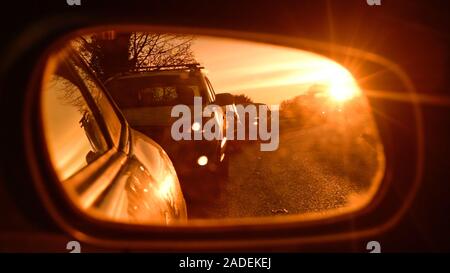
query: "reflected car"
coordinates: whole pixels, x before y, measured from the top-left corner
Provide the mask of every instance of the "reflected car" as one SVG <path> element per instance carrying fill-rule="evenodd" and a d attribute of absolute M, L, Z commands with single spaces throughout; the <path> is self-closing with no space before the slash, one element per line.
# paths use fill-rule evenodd
<path fill-rule="evenodd" d="M 171 129 L 174 119 L 171 115 L 172 107 L 179 104 L 188 105 L 192 111 L 194 103 L 194 97 L 201 97 L 203 106 L 216 103 L 216 95 L 210 82 L 201 70 L 203 68 L 196 64 L 188 64 L 180 66 L 160 66 L 150 67 L 143 71 L 122 73 L 106 80 L 105 84 L 108 91 L 121 109 L 130 125 L 135 129 L 152 138 L 162 146 L 171 158 L 179 175 L 184 176 L 191 176 L 199 174 L 211 174 L 226 177 L 228 173 L 227 139 L 200 140 L 188 140 L 175 141 L 171 135 Z M 202 130 L 202 125 L 190 119 L 191 139 L 193 138 L 194 131 Z M 225 136 L 225 122 L 221 127 Z M 222 111 L 221 107 L 216 111 Z"/>
<path fill-rule="evenodd" d="M 239 104 L 243 109 L 254 106 L 255 110 L 256 116 L 251 116 L 247 113 L 243 116 L 239 117 L 245 122 L 243 124 L 249 129 L 245 131 L 245 138 L 246 142 L 256 142 L 261 141 L 261 137 L 258 131 L 260 120 L 260 118 L 265 118 L 264 122 L 266 122 L 267 130 L 271 132 L 271 119 L 272 113 L 270 108 L 267 104 L 263 103 L 239 103 L 235 105 L 239 108 Z M 250 130 L 252 127 L 255 132 L 255 136 L 252 138 L 250 135 Z M 260 113 L 261 110 L 264 110 L 262 116 Z"/>

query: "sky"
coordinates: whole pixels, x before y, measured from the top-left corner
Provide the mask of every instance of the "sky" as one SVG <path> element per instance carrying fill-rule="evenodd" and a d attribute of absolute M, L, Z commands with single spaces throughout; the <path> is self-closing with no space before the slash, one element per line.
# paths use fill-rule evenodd
<path fill-rule="evenodd" d="M 282 101 L 304 93 L 312 84 L 319 83 L 331 85 L 355 85 L 354 79 L 347 70 L 332 60 L 310 52 L 279 46 L 233 39 L 198 36 L 194 41 L 192 47 L 196 59 L 204 66 L 208 77 L 217 93 L 227 92 L 235 94 L 246 94 L 256 102 L 271 104 L 278 104 Z"/>

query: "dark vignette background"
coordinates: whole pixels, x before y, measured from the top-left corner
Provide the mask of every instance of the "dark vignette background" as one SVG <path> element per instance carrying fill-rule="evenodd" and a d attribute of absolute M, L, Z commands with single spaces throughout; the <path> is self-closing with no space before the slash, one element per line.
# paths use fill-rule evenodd
<path fill-rule="evenodd" d="M 448 1 L 412 1 L 382 0 L 382 7 L 368 7 L 365 0 L 333 1 L 169 1 L 141 1 L 131 0 L 121 1 L 81 0 L 82 7 L 68 6 L 65 0 L 46 1 L 15 1 L 2 2 L 0 21 L 0 76 L 22 81 L 20 75 L 33 68 L 26 63 L 14 70 L 8 68 L 9 60 L 24 49 L 20 47 L 21 43 L 10 44 L 26 27 L 31 29 L 30 35 L 38 34 L 40 28 L 58 28 L 56 19 L 53 24 L 41 25 L 40 19 L 59 16 L 72 19 L 77 22 L 83 22 L 84 18 L 107 17 L 117 13 L 126 14 L 131 17 L 138 15 L 147 17 L 152 23 L 234 29 L 243 31 L 273 33 L 319 39 L 330 37 L 332 33 L 340 33 L 332 39 L 338 43 L 345 44 L 354 43 L 355 34 L 366 35 L 370 34 L 379 54 L 396 61 L 411 75 L 419 94 L 443 97 L 439 105 L 423 104 L 425 142 L 425 168 L 423 184 L 410 210 L 397 227 L 375 239 L 383 242 L 383 251 L 450 251 L 450 219 L 449 215 L 450 203 L 450 94 L 449 29 L 448 18 L 450 14 Z M 4 92 L 16 92 L 16 90 L 5 90 L 0 86 L 2 155 L 0 169 L 0 230 L 30 232 L 35 238 L 40 238 L 50 250 L 52 242 L 47 240 L 44 232 L 58 232 L 57 228 L 50 222 L 41 208 L 37 207 L 31 212 L 25 210 L 26 204 L 22 201 L 36 198 L 23 181 L 31 178 L 23 170 L 25 163 L 21 149 L 22 132 L 19 123 L 21 112 L 15 101 L 4 101 Z M 352 241 L 335 246 L 326 246 L 327 250 L 353 250 Z M 336 23 L 331 33 L 327 20 L 329 5 L 331 5 Z M 22 178 L 15 181 L 8 181 L 3 177 L 13 174 Z M 15 191 L 21 200 L 13 199 L 7 190 Z M 388 19 L 389 24 L 381 24 L 379 18 Z M 2 128 L 17 128 L 8 131 Z M 363 23 L 355 26 L 354 21 Z"/>

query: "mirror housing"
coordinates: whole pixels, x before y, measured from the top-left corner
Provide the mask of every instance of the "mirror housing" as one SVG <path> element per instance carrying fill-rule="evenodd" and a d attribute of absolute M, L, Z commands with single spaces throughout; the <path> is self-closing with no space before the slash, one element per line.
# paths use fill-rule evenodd
<path fill-rule="evenodd" d="M 294 218 L 290 218 L 286 223 L 276 223 L 263 219 L 257 223 L 248 221 L 243 225 L 248 225 L 251 229 L 242 228 L 242 224 L 234 225 L 219 223 L 210 223 L 204 227 L 181 226 L 160 228 L 151 226 L 144 228 L 140 225 L 128 224 L 124 230 L 124 225 L 107 224 L 100 221 L 94 221 L 77 212 L 62 198 L 54 198 L 61 192 L 54 188 L 56 180 L 48 173 L 49 169 L 42 157 L 47 159 L 44 145 L 35 126 L 26 126 L 26 148 L 30 156 L 28 160 L 29 164 L 35 167 L 37 171 L 33 172 L 34 183 L 42 189 L 38 194 L 55 213 L 52 217 L 69 233 L 79 240 L 95 242 L 100 245 L 144 249 L 163 250 L 169 246 L 175 249 L 190 250 L 195 249 L 221 249 L 225 242 L 233 247 L 242 249 L 259 246 L 262 239 L 267 240 L 267 245 L 280 245 L 279 233 L 285 233 L 290 234 L 289 242 L 296 243 L 303 242 L 312 238 L 308 234 L 313 234 L 318 237 L 324 235 L 328 236 L 332 227 L 333 233 L 340 231 L 343 238 L 356 238 L 363 237 L 365 230 L 369 231 L 373 226 L 370 220 L 374 218 L 372 206 L 370 210 L 346 215 L 328 221 L 314 220 L 312 224 L 305 225 Z M 397 195 L 392 197 L 394 202 L 385 202 L 387 206 L 384 210 L 380 222 L 389 220 L 400 209 L 389 204 L 401 204 L 395 202 Z M 411 144 L 417 144 L 412 137 L 410 142 L 402 140 L 397 150 L 410 152 L 413 148 Z M 39 101 L 36 97 L 39 93 L 37 83 L 28 87 L 34 92 L 22 93 L 30 95 L 29 103 Z M 230 99 L 234 101 L 233 95 L 226 93 L 216 94 L 216 103 L 218 104 Z M 26 119 L 32 122 L 35 107 L 26 108 Z M 348 223 L 359 223 L 357 232 L 347 233 Z M 410 185 L 409 180 L 406 179 L 402 185 L 408 193 L 416 184 Z M 358 61 L 363 63 L 362 67 L 372 67 L 367 65 L 372 60 L 365 60 L 363 53 Z M 402 164 L 412 163 L 411 168 L 415 167 L 413 157 L 409 156 Z M 330 47 L 311 47 L 313 51 L 323 53 L 322 49 Z M 400 81 L 398 85 L 400 90 L 407 89 L 407 85 Z M 259 36 L 253 34 L 243 37 L 256 40 Z M 296 44 L 290 43 L 286 40 L 285 44 L 300 47 L 301 43 Z M 9 86 L 12 91 L 17 82 L 10 82 Z M 42 76 L 41 70 L 37 69 L 37 76 Z M 186 241 L 186 244 L 179 245 L 180 240 Z M 392 176 L 389 180 L 396 178 L 396 171 Z M 397 179 L 403 181 L 404 177 L 400 175 Z M 210 34 L 221 34 L 212 30 Z M 155 238 L 165 238 L 155 242 Z M 27 82 L 27 77 L 20 84 Z M 391 128 L 388 122 L 385 127 Z M 276 41 L 282 41 L 278 36 Z M 394 108 L 387 107 L 386 111 Z M 415 128 L 413 122 L 410 127 Z M 275 41 L 275 40 L 264 39 L 268 41 Z M 350 57 L 353 51 L 349 51 Z M 396 114 L 394 110 L 391 114 Z M 248 239 L 243 241 L 243 237 Z"/>
<path fill-rule="evenodd" d="M 220 106 L 222 106 L 234 104 L 234 97 L 232 94 L 228 93 L 217 93 L 216 96 L 215 103 Z"/>

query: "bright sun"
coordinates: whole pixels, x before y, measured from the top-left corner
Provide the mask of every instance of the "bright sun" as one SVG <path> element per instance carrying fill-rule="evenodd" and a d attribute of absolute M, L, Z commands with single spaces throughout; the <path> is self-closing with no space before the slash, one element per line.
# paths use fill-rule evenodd
<path fill-rule="evenodd" d="M 351 99 L 355 96 L 356 92 L 356 89 L 354 85 L 347 83 L 332 83 L 329 88 L 328 93 L 329 91 L 329 96 L 334 100 L 340 102 L 346 101 Z"/>
<path fill-rule="evenodd" d="M 341 67 L 335 67 L 329 73 L 329 86 L 328 93 L 331 98 L 337 102 L 341 102 L 349 100 L 356 96 L 359 92 L 359 89 L 352 76 L 347 70 Z"/>

